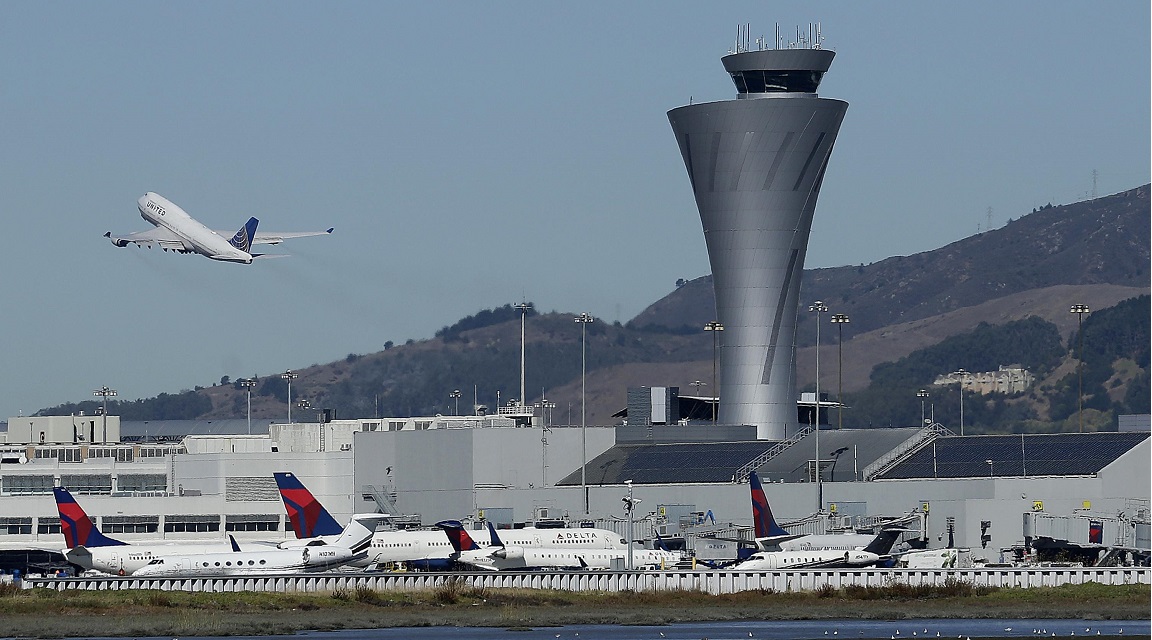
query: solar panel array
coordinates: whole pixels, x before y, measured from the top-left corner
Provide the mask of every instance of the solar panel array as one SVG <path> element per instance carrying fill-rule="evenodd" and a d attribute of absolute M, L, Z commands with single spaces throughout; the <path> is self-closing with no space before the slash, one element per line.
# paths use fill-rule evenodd
<path fill-rule="evenodd" d="M 919 450 L 880 476 L 881 479 L 1003 477 L 1093 475 L 1150 436 L 1149 432 L 1108 432 L 1101 433 L 1026 434 L 965 436 L 938 438 L 931 444 Z"/>
<path fill-rule="evenodd" d="M 743 442 L 668 444 L 633 444 L 617 445 L 589 462 L 586 471 L 587 484 L 620 484 L 627 480 L 642 484 L 731 482 L 736 470 L 776 444 L 773 440 Z M 579 485 L 582 478 L 578 470 L 559 481 L 558 485 Z"/>

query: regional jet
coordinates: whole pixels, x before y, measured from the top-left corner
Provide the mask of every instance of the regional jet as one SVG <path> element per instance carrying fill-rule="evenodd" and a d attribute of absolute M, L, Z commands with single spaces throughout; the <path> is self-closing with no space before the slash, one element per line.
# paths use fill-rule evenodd
<path fill-rule="evenodd" d="M 115 235 L 110 232 L 104 234 L 116 247 L 125 247 L 132 243 L 142 247 L 160 246 L 163 250 L 186 254 L 196 253 L 214 260 L 251 264 L 254 258 L 271 257 L 282 257 L 284 254 L 261 254 L 252 252 L 252 246 L 260 244 L 278 244 L 287 239 L 332 234 L 333 228 L 322 231 L 275 233 L 265 232 L 257 233 L 258 219 L 252 216 L 236 233 L 211 230 L 170 201 L 156 193 L 147 192 L 138 201 L 138 209 L 143 219 L 154 225 L 155 229 L 123 235 Z"/>

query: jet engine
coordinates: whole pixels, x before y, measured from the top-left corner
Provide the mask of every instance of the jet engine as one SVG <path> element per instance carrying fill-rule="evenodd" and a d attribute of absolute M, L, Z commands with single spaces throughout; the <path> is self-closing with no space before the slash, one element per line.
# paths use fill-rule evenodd
<path fill-rule="evenodd" d="M 104 234 L 106 238 L 109 238 L 112 243 L 116 246 L 122 248 L 126 247 L 130 243 L 126 240 L 115 238 L 111 238 L 110 232 L 106 232 L 108 233 Z"/>
<path fill-rule="evenodd" d="M 510 560 L 521 560 L 525 557 L 524 548 L 517 546 L 506 546 L 499 549 L 492 554 L 495 557 Z"/>

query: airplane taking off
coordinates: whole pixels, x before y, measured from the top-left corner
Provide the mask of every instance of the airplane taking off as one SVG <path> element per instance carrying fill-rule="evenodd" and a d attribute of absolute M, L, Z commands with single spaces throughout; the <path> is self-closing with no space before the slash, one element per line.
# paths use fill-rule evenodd
<path fill-rule="evenodd" d="M 278 244 L 287 239 L 332 234 L 333 228 L 322 231 L 276 233 L 257 233 L 258 219 L 252 216 L 236 233 L 212 230 L 193 218 L 178 206 L 157 193 L 147 192 L 138 201 L 138 209 L 142 217 L 157 228 L 146 231 L 114 236 L 110 231 L 104 234 L 116 247 L 125 247 L 131 243 L 141 247 L 157 245 L 166 251 L 170 250 L 180 253 L 196 253 L 214 260 L 251 264 L 254 258 L 269 257 L 282 257 L 284 254 L 261 254 L 250 251 L 254 244 Z"/>

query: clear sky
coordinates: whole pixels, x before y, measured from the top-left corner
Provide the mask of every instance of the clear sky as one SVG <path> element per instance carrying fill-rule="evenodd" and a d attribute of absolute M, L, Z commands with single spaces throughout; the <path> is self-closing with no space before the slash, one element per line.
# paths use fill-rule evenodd
<path fill-rule="evenodd" d="M 798 26 L 821 21 L 825 46 L 838 52 L 819 93 L 850 102 L 824 183 L 808 251 L 808 268 L 862 263 L 933 249 L 988 228 L 1043 205 L 1080 201 L 1096 189 L 1101 196 L 1150 181 L 1150 3 L 1138 1 L 794 2 L 524 2 L 2 2 L 0 91 L 3 242 L 0 284 L 0 418 L 87 398 L 103 384 L 132 399 L 213 384 L 223 376 L 268 375 L 424 337 L 478 310 L 531 299 L 541 311 L 589 312 L 606 321 L 626 321 L 674 288 L 674 281 L 710 273 L 695 204 L 665 112 L 679 105 L 735 97 L 721 63 L 742 22 L 771 39 L 778 22 L 787 42 Z M 165 196 L 214 229 L 235 230 L 251 215 L 268 231 L 337 228 L 331 237 L 301 239 L 274 249 L 294 257 L 240 265 L 110 245 L 101 234 L 149 229 L 136 210 L 136 199 L 149 189 Z"/>

